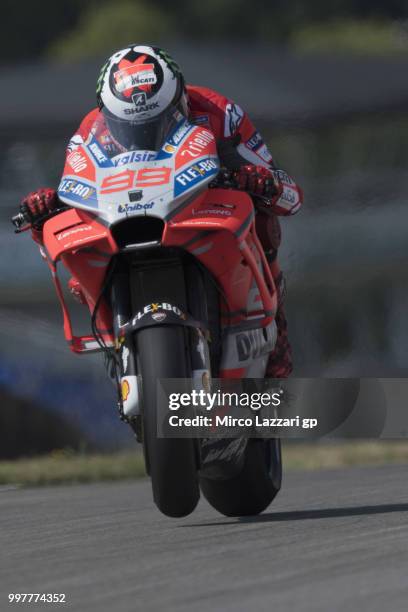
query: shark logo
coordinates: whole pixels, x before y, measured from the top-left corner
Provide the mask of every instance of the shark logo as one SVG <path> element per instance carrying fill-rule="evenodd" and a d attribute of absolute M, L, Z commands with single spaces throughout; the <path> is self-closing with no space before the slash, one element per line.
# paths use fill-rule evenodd
<path fill-rule="evenodd" d="M 144 92 L 138 92 L 140 93 L 136 93 L 132 96 L 132 100 L 136 107 L 145 106 L 147 102 L 146 101 L 146 93 Z"/>

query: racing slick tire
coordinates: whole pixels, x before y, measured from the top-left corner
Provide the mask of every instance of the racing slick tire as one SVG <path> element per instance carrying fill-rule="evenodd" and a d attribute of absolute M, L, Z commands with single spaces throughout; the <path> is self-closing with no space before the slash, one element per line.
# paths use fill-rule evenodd
<path fill-rule="evenodd" d="M 158 437 L 157 431 L 158 423 L 158 415 L 168 413 L 167 397 L 157 384 L 158 379 L 170 378 L 190 380 L 191 370 L 185 331 L 183 327 L 162 325 L 150 327 L 140 330 L 135 337 L 138 359 L 138 371 L 141 375 L 143 424 L 143 440 L 146 463 L 151 479 L 154 501 L 160 511 L 170 517 L 182 517 L 191 513 L 197 505 L 200 495 L 197 468 L 197 454 L 195 442 L 192 438 L 178 439 Z M 180 386 L 187 383 L 180 382 Z"/>
<path fill-rule="evenodd" d="M 249 516 L 258 515 L 268 507 L 281 488 L 282 474 L 281 443 L 279 439 L 248 439 L 245 451 L 243 466 L 238 474 L 226 479 L 201 477 L 200 482 L 201 491 L 209 503 L 218 511 L 226 516 Z"/>

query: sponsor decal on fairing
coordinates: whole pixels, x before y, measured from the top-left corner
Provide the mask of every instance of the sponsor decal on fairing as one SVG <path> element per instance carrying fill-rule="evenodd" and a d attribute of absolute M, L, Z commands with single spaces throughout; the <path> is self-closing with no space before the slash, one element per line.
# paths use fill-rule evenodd
<path fill-rule="evenodd" d="M 192 209 L 191 213 L 193 216 L 210 215 L 230 216 L 232 215 L 231 211 L 220 207 L 221 208 L 207 209 Z"/>
<path fill-rule="evenodd" d="M 87 206 L 97 207 L 97 203 L 95 195 L 96 191 L 94 187 L 75 179 L 63 178 L 58 188 L 58 193 L 67 198 L 79 204 L 83 204 Z"/>
<path fill-rule="evenodd" d="M 87 168 L 87 158 L 83 154 L 76 150 L 68 155 L 66 159 L 67 164 L 73 169 L 75 173 L 79 173 Z"/>
<path fill-rule="evenodd" d="M 214 159 L 208 158 L 195 163 L 175 176 L 175 185 L 174 194 L 176 197 L 188 190 L 210 176 L 218 173 L 219 167 L 218 163 Z"/>
<path fill-rule="evenodd" d="M 155 159 L 157 155 L 156 152 L 147 150 L 141 150 L 135 151 L 122 153 L 114 157 L 112 160 L 114 166 L 119 166 L 126 165 L 133 162 L 151 161 Z"/>
<path fill-rule="evenodd" d="M 137 203 L 139 204 L 120 204 L 117 209 L 118 214 L 119 213 L 124 213 L 135 212 L 145 210 L 149 210 L 153 208 L 154 204 L 154 202 L 150 202 L 150 203 L 143 204 Z"/>
<path fill-rule="evenodd" d="M 164 144 L 162 148 L 157 155 L 156 159 L 158 160 L 167 159 L 171 158 L 176 151 L 177 151 L 177 147 L 172 144 L 168 143 Z"/>
<path fill-rule="evenodd" d="M 188 120 L 183 120 L 183 123 L 177 127 L 173 133 L 169 138 L 166 143 L 177 147 L 183 139 L 195 126 L 187 121 Z"/>
<path fill-rule="evenodd" d="M 183 148 L 180 152 L 180 157 L 188 156 L 191 158 L 196 158 L 202 155 L 203 151 L 207 148 L 208 144 L 209 144 L 215 140 L 214 134 L 208 130 L 204 129 L 194 134 L 185 144 Z"/>
<path fill-rule="evenodd" d="M 112 166 L 111 160 L 106 156 L 104 152 L 95 138 L 93 138 L 91 142 L 88 144 L 88 148 L 99 167 L 107 167 Z"/>
<path fill-rule="evenodd" d="M 82 225 L 62 232 L 56 235 L 57 240 L 60 241 L 73 235 L 82 232 L 92 231 L 93 228 L 89 225 Z"/>

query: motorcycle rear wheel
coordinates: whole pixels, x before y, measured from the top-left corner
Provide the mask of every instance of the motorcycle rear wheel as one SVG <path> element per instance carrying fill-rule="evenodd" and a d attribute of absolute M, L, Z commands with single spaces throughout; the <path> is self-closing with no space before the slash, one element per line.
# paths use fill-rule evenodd
<path fill-rule="evenodd" d="M 194 439 L 182 439 L 160 438 L 157 435 L 158 411 L 158 402 L 167 402 L 167 396 L 157 388 L 157 379 L 164 378 L 191 379 L 191 370 L 185 328 L 175 326 L 155 326 L 138 331 L 135 338 L 138 358 L 138 370 L 142 378 L 143 416 L 143 439 L 145 458 L 151 479 L 154 501 L 160 511 L 170 517 L 183 517 L 191 513 L 197 505 L 200 495 L 197 470 L 197 454 Z M 169 406 L 163 406 L 167 412 Z"/>
<path fill-rule="evenodd" d="M 212 507 L 226 516 L 253 516 L 259 514 L 268 507 L 281 488 L 282 472 L 281 447 L 279 439 L 264 440 L 260 439 L 249 439 L 245 451 L 245 457 L 242 470 L 236 475 L 230 478 L 220 479 L 200 478 L 200 486 L 203 494 Z"/>

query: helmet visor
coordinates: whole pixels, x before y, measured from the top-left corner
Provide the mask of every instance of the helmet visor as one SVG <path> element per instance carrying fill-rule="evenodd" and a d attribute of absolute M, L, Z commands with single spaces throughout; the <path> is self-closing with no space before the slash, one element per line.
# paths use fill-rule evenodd
<path fill-rule="evenodd" d="M 102 109 L 106 126 L 115 142 L 119 144 L 125 151 L 140 150 L 159 151 L 165 142 L 169 134 L 180 118 L 180 113 L 176 107 L 170 106 L 166 110 L 156 117 L 137 122 L 130 119 L 121 119 L 116 117 L 105 108 Z"/>

